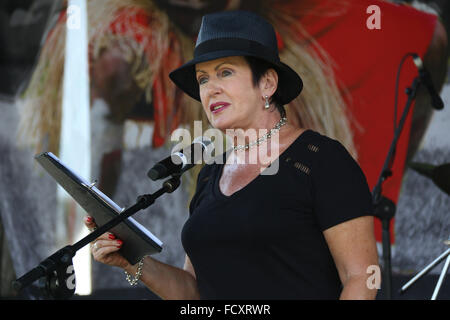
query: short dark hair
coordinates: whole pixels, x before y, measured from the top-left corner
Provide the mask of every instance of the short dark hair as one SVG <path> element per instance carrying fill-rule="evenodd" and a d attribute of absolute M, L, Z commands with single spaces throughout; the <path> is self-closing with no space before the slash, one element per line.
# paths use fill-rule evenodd
<path fill-rule="evenodd" d="M 249 65 L 252 73 L 252 78 L 254 86 L 257 86 L 262 77 L 270 69 L 274 69 L 276 72 L 276 68 L 270 63 L 264 60 L 251 56 L 243 56 Z M 274 104 L 282 116 L 283 118 L 286 113 L 283 105 L 280 98 L 278 87 L 277 89 L 269 101 Z"/>

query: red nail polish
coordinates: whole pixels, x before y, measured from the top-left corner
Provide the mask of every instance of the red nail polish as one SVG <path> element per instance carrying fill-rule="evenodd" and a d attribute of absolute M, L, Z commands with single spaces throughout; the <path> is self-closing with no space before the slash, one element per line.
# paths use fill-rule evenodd
<path fill-rule="evenodd" d="M 92 223 L 92 217 L 88 216 L 86 219 L 86 221 L 90 223 L 91 221 Z"/>
<path fill-rule="evenodd" d="M 109 233 L 108 238 L 112 240 L 116 238 L 115 237 L 113 234 L 110 234 Z"/>
<path fill-rule="evenodd" d="M 123 242 L 124 241 L 118 240 L 117 241 L 117 246 L 120 247 L 122 246 Z"/>

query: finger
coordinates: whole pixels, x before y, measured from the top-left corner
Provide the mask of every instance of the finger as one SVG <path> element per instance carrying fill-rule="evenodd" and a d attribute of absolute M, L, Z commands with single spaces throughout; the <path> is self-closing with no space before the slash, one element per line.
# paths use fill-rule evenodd
<path fill-rule="evenodd" d="M 92 245 L 93 252 L 95 252 L 99 251 L 103 248 L 110 247 L 116 247 L 120 249 L 122 247 L 123 243 L 123 241 L 118 239 L 116 240 L 112 240 L 100 239 L 93 242 Z"/>
<path fill-rule="evenodd" d="M 99 240 L 117 240 L 115 235 L 109 232 L 105 232 L 105 233 L 101 235 L 96 239 Z"/>
<path fill-rule="evenodd" d="M 114 245 L 105 245 L 100 247 L 96 247 L 98 248 L 94 250 L 94 256 L 100 258 L 109 254 L 113 252 L 119 251 L 121 247 L 117 245 L 113 244 Z"/>
<path fill-rule="evenodd" d="M 107 240 L 97 240 L 92 247 L 92 253 L 95 259 L 99 261 L 103 260 L 105 256 L 106 256 L 111 253 L 118 251 L 121 247 L 123 243 L 121 240 L 113 240 L 115 241 Z"/>
<path fill-rule="evenodd" d="M 84 221 L 86 225 L 90 225 L 94 223 L 95 225 L 95 219 L 93 217 L 89 216 L 85 216 L 84 219 Z"/>
<path fill-rule="evenodd" d="M 97 227 L 97 226 L 93 217 L 87 216 L 84 218 L 84 222 L 87 228 L 92 231 L 93 230 Z"/>
<path fill-rule="evenodd" d="M 112 265 L 117 265 L 117 260 L 121 258 L 117 256 L 119 248 L 115 247 L 105 247 L 99 252 L 95 255 L 92 257 L 97 261 L 105 264 Z"/>

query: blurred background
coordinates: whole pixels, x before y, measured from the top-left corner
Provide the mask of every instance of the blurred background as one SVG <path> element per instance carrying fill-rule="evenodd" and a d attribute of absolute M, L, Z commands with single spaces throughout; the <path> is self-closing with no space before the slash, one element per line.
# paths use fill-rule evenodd
<path fill-rule="evenodd" d="M 146 173 L 151 166 L 169 154 L 173 143 L 170 139 L 172 131 L 180 127 L 192 129 L 194 120 L 201 121 L 205 129 L 208 124 L 199 104 L 181 93 L 168 79 L 168 73 L 191 58 L 202 15 L 214 11 L 242 9 L 258 12 L 272 22 L 278 34 L 280 57 L 300 73 L 306 85 L 301 97 L 287 107 L 290 120 L 340 140 L 358 161 L 366 175 L 371 189 L 376 183 L 407 98 L 405 90 L 417 75 L 417 69 L 410 59 L 401 60 L 413 51 L 421 57 L 444 104 L 443 110 L 432 109 L 428 91 L 422 87 L 405 123 L 392 166 L 393 175 L 383 184 L 383 194 L 396 204 L 396 212 L 390 226 L 394 299 L 430 299 L 442 268 L 443 262 L 401 296 L 396 293 L 397 288 L 450 247 L 443 242 L 450 239 L 450 202 L 448 184 L 450 173 L 444 167 L 438 176 L 433 168 L 450 163 L 450 85 L 449 70 L 450 2 L 443 0 L 418 1 L 314 0 L 289 1 L 191 0 L 80 0 L 72 1 L 40 0 L 2 0 L 0 7 L 0 297 L 10 299 L 45 299 L 35 285 L 19 293 L 12 291 L 11 281 L 24 274 L 56 250 L 88 234 L 81 222 L 85 212 L 78 207 L 64 205 L 71 201 L 59 191 L 55 182 L 33 159 L 37 153 L 52 151 L 89 181 L 97 181 L 97 187 L 122 207 L 131 206 L 139 195 L 156 191 L 160 185 L 147 179 Z M 184 264 L 184 253 L 180 240 L 181 229 L 188 216 L 188 204 L 194 188 L 198 168 L 184 178 L 181 188 L 172 194 L 163 196 L 150 208 L 134 216 L 164 243 L 164 250 L 154 258 L 180 267 Z M 104 266 L 92 261 L 88 252 L 80 252 L 76 260 L 77 289 L 74 299 L 159 299 L 141 284 L 131 289 L 121 270 Z M 382 265 L 381 223 L 376 219 L 375 231 Z M 442 284 L 439 299 L 450 299 L 449 279 Z M 370 5 L 376 5 L 380 11 L 367 11 Z M 378 298 L 386 297 L 381 290 Z"/>

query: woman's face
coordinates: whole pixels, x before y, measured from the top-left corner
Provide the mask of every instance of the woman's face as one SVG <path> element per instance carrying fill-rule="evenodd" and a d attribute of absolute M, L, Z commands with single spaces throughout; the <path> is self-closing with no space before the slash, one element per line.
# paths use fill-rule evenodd
<path fill-rule="evenodd" d="M 254 122 L 259 116 L 261 111 L 263 110 L 264 100 L 262 92 L 259 86 L 254 86 L 250 67 L 243 57 L 227 57 L 201 63 L 196 65 L 196 78 L 199 85 L 201 102 L 209 120 L 212 126 L 223 131 L 227 129 L 241 128 L 245 130 L 251 127 L 255 127 Z"/>

